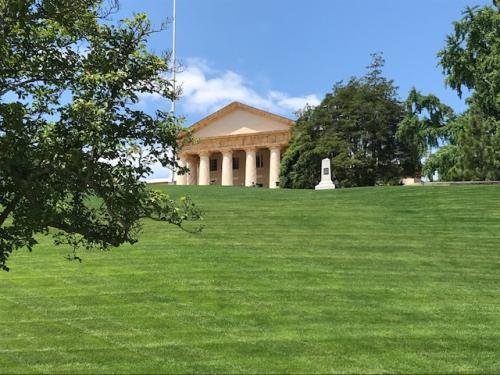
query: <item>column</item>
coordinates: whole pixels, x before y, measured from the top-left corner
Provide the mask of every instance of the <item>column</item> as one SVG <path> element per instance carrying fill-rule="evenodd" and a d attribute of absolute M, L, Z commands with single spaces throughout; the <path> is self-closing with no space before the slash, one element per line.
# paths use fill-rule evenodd
<path fill-rule="evenodd" d="M 276 182 L 280 181 L 279 180 L 280 168 L 280 147 L 271 147 L 270 150 L 270 158 L 269 181 L 269 188 L 277 188 Z"/>
<path fill-rule="evenodd" d="M 179 168 L 182 168 L 186 166 L 186 161 L 184 157 L 182 156 L 178 159 L 177 164 L 178 162 L 178 168 L 176 171 L 176 185 L 186 185 L 187 181 L 187 175 L 185 174 L 179 174 Z"/>
<path fill-rule="evenodd" d="M 200 152 L 199 155 L 200 159 L 199 168 L 199 179 L 198 184 L 201 185 L 209 185 L 210 181 L 209 160 L 209 153 L 207 152 Z"/>
<path fill-rule="evenodd" d="M 253 186 L 255 185 L 257 181 L 256 166 L 256 150 L 255 148 L 245 149 L 246 154 L 245 173 L 245 186 Z"/>
<path fill-rule="evenodd" d="M 187 160 L 187 164 L 186 165 L 189 170 L 189 172 L 187 175 L 187 185 L 196 185 L 197 175 L 197 163 L 196 159 L 191 158 Z"/>
<path fill-rule="evenodd" d="M 233 184 L 233 175 L 232 154 L 232 150 L 228 150 L 230 151 L 223 151 L 222 156 L 223 156 L 222 163 L 222 186 L 232 186 Z"/>

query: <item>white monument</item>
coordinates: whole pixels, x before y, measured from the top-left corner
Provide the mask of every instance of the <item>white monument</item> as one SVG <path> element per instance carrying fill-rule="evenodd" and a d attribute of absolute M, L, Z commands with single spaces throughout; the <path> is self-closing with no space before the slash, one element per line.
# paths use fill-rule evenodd
<path fill-rule="evenodd" d="M 315 186 L 315 190 L 335 189 L 335 186 L 332 181 L 331 176 L 331 166 L 330 159 L 326 158 L 322 160 L 321 171 L 321 180 L 319 184 Z"/>

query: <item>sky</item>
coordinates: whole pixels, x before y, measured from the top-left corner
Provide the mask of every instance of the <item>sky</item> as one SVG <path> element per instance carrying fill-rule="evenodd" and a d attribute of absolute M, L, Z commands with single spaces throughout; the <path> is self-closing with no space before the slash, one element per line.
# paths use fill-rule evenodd
<path fill-rule="evenodd" d="M 458 20 L 466 6 L 491 4 L 489 0 L 306 0 L 177 0 L 177 60 L 182 69 L 177 78 L 182 86 L 183 94 L 176 107 L 176 113 L 186 118 L 185 126 L 190 125 L 216 110 L 235 100 L 295 119 L 295 112 L 308 104 L 316 106 L 336 82 L 363 75 L 371 60 L 370 53 L 382 52 L 386 61 L 384 76 L 393 80 L 399 88 L 400 99 L 404 99 L 413 85 L 424 94 L 432 93 L 459 112 L 465 109 L 464 101 L 452 90 L 446 87 L 442 71 L 438 64 L 437 52 L 444 47 L 447 34 L 453 31 L 452 22 Z M 120 12 L 113 17 L 117 20 L 142 11 L 146 13 L 154 25 L 158 26 L 172 15 L 172 0 L 120 0 Z M 148 48 L 158 53 L 172 49 L 172 27 L 151 36 Z M 170 108 L 170 104 L 152 95 L 144 95 L 140 104 L 144 109 Z M 155 170 L 154 178 L 167 177 L 168 171 Z"/>

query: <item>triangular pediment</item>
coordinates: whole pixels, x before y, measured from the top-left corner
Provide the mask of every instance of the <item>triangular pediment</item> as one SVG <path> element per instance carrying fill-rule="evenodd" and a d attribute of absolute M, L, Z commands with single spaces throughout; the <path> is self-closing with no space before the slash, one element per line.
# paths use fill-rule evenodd
<path fill-rule="evenodd" d="M 284 117 L 237 102 L 234 102 L 199 121 L 190 127 L 191 132 L 195 138 L 203 138 L 220 137 L 234 135 L 249 134 L 285 130 L 289 130 L 294 121 Z"/>

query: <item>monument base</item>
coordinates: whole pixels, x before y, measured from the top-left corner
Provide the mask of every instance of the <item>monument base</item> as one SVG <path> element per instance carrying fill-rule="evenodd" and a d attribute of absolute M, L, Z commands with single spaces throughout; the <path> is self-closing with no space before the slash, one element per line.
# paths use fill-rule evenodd
<path fill-rule="evenodd" d="M 322 181 L 317 185 L 315 186 L 315 190 L 320 190 L 335 189 L 335 186 L 332 181 Z"/>

